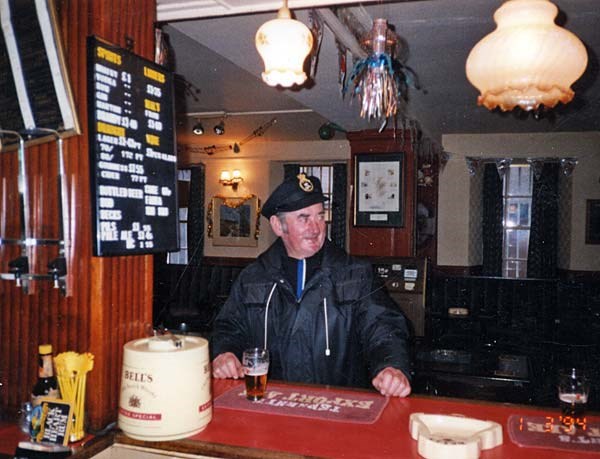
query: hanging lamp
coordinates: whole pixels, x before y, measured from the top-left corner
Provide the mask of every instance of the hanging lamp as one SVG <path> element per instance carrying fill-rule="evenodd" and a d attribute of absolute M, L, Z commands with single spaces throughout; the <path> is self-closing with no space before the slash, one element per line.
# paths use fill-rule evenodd
<path fill-rule="evenodd" d="M 477 103 L 491 110 L 498 107 L 503 111 L 508 111 L 518 106 L 527 111 L 542 107 L 553 108 L 559 101 L 565 104 L 571 101 L 574 95 L 571 86 L 583 73 L 587 65 L 587 53 L 584 45 L 574 34 L 555 24 L 554 20 L 558 13 L 558 9 L 550 0 L 508 0 L 494 14 L 494 20 L 498 27 L 478 43 L 471 51 L 466 62 L 466 73 L 468 79 L 480 92 Z"/>
<path fill-rule="evenodd" d="M 291 18 L 291 13 L 287 6 L 287 0 L 283 0 L 283 7 L 278 10 L 277 18 L 264 23 L 258 30 L 255 37 L 256 47 L 264 62 L 265 70 L 262 74 L 263 81 L 271 86 L 277 86 L 290 87 L 295 84 L 300 85 L 306 81 L 307 76 L 303 69 L 305 59 L 312 49 L 313 43 L 313 37 L 311 31 L 302 23 Z"/>

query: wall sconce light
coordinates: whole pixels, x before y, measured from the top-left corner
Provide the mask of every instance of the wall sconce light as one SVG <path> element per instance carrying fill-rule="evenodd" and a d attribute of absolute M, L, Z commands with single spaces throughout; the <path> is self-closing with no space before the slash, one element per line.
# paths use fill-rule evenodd
<path fill-rule="evenodd" d="M 219 182 L 224 186 L 231 186 L 233 191 L 237 191 L 238 186 L 243 180 L 243 179 L 239 170 L 235 169 L 231 173 L 227 170 L 223 170 L 220 175 Z"/>
<path fill-rule="evenodd" d="M 265 70 L 261 75 L 264 82 L 271 86 L 277 86 L 290 87 L 295 84 L 300 85 L 306 81 L 307 76 L 303 69 L 304 62 L 313 45 L 313 37 L 311 32 L 304 24 L 299 21 L 292 19 L 290 11 L 287 6 L 287 0 L 283 0 L 283 6 L 278 11 L 277 18 L 266 22 L 258 30 L 255 37 L 255 45 L 264 62 Z"/>
<path fill-rule="evenodd" d="M 218 135 L 223 135 L 225 132 L 224 120 L 222 120 L 216 125 L 215 125 L 213 129 L 215 134 Z"/>
<path fill-rule="evenodd" d="M 198 122 L 193 126 L 192 131 L 193 133 L 198 136 L 203 135 L 205 131 L 203 125 L 199 122 Z"/>

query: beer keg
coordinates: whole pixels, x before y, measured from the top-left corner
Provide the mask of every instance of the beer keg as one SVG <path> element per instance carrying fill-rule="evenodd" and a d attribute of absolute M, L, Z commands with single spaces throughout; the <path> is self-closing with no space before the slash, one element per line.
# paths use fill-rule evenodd
<path fill-rule="evenodd" d="M 203 430 L 212 418 L 212 404 L 210 386 L 210 364 L 207 340 L 200 337 L 172 335 L 162 335 L 127 342 L 124 346 L 123 363 L 119 406 L 118 425 L 127 436 L 140 440 L 152 441 L 175 440 L 193 435 Z"/>

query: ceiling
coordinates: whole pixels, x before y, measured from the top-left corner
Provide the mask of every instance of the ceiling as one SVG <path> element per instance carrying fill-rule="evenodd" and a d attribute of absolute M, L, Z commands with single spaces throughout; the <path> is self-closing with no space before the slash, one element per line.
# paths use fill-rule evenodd
<path fill-rule="evenodd" d="M 212 146 L 219 148 L 241 142 L 319 140 L 318 129 L 324 122 L 333 122 L 349 131 L 379 128 L 381 121 L 369 122 L 358 115 L 358 101 L 340 95 L 338 51 L 333 34 L 326 25 L 317 60 L 316 70 L 309 84 L 295 89 L 272 88 L 263 83 L 260 76 L 262 62 L 254 46 L 254 35 L 262 23 L 274 18 L 281 1 L 253 0 L 158 0 L 158 17 L 168 37 L 176 72 L 188 83 L 178 86 L 179 93 L 186 96 L 178 101 L 178 143 L 195 146 L 201 152 Z M 598 58 L 600 52 L 600 5 L 598 0 L 554 0 L 560 11 L 557 22 L 577 35 L 587 47 L 589 59 L 588 67 L 582 78 L 573 85 L 576 97 L 570 104 L 558 107 L 539 120 L 529 114 L 491 112 L 477 105 L 477 91 L 467 81 L 464 68 L 469 51 L 484 36 L 494 30 L 493 14 L 502 2 L 498 0 L 423 0 L 388 2 L 344 2 L 344 6 L 360 17 L 385 18 L 405 43 L 403 54 L 407 56 L 405 63 L 418 75 L 421 90 L 410 88 L 407 118 L 418 122 L 425 134 L 440 143 L 442 134 L 571 131 L 600 131 L 600 84 Z M 310 5 L 322 11 L 337 2 L 322 0 L 290 0 L 289 5 L 297 19 L 310 26 Z M 215 136 L 211 128 L 221 120 L 223 112 L 227 113 L 225 120 L 225 135 Z M 192 135 L 192 126 L 200 121 L 208 132 L 202 136 Z M 335 138 L 344 139 L 343 134 L 338 133 Z"/>

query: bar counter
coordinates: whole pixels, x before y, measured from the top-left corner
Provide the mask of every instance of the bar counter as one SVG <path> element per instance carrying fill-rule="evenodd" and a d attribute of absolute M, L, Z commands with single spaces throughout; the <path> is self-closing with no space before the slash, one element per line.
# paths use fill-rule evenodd
<path fill-rule="evenodd" d="M 379 418 L 372 424 L 337 422 L 282 415 L 274 415 L 214 407 L 212 420 L 203 431 L 189 438 L 173 441 L 146 442 L 132 439 L 120 432 L 113 432 L 106 437 L 89 439 L 76 449 L 76 459 L 93 457 L 103 448 L 114 446 L 147 453 L 169 451 L 174 458 L 179 453 L 204 457 L 237 458 L 333 458 L 358 459 L 419 458 L 416 441 L 411 438 L 409 431 L 409 414 L 417 412 L 436 414 L 457 415 L 498 422 L 503 427 L 503 444 L 493 449 L 482 451 L 480 458 L 489 459 L 525 458 L 530 459 L 582 459 L 598 457 L 598 453 L 570 451 L 543 448 L 521 447 L 511 441 L 507 429 L 507 421 L 511 415 L 559 417 L 559 410 L 536 408 L 536 407 L 469 400 L 413 395 L 405 399 L 391 398 Z M 10 457 L 19 438 L 9 441 L 8 436 L 10 432 L 18 432 L 16 426 L 0 428 L 0 457 Z M 242 381 L 224 380 L 213 380 L 213 398 L 236 386 L 242 387 Z M 600 423 L 600 416 L 588 415 L 588 422 Z M 303 386 L 289 385 L 301 391 Z"/>

